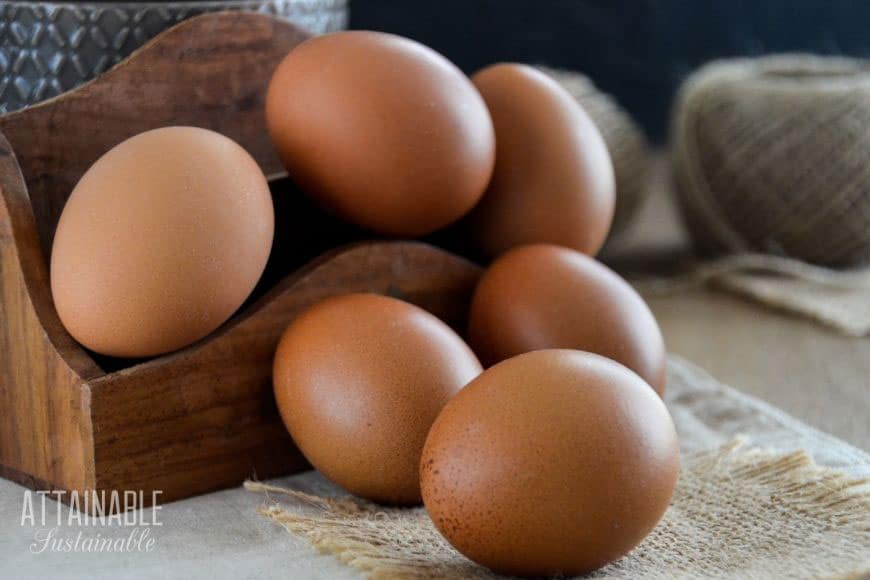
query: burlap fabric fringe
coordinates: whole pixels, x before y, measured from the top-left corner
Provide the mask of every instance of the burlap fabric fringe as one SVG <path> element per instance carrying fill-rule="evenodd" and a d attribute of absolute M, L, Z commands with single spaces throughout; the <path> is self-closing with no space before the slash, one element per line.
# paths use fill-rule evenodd
<path fill-rule="evenodd" d="M 720 61 L 703 67 L 684 84 L 678 100 L 672 134 L 673 163 L 678 193 L 689 230 L 700 249 L 716 253 L 769 253 L 833 267 L 853 266 L 870 262 L 870 61 L 803 55 L 780 55 L 761 58 Z"/>
<path fill-rule="evenodd" d="M 643 132 L 631 117 L 612 97 L 598 89 L 590 79 L 580 73 L 540 66 L 538 68 L 559 82 L 581 105 L 598 127 L 606 143 L 614 165 L 617 192 L 616 207 L 611 235 L 617 235 L 624 230 L 634 216 L 641 203 L 647 195 L 652 158 L 649 145 Z"/>
<path fill-rule="evenodd" d="M 860 578 L 870 571 L 870 456 L 831 437 L 815 431 L 753 399 L 718 384 L 684 361 L 670 360 L 671 388 L 668 402 L 681 435 L 684 454 L 682 470 L 672 505 L 655 531 L 632 553 L 592 575 L 604 578 Z M 317 549 L 374 578 L 489 578 L 495 575 L 462 557 L 439 535 L 423 509 L 386 508 L 348 497 L 326 497 L 299 490 L 247 481 L 246 489 L 267 494 L 259 511 L 293 533 L 303 536 Z M 760 442 L 781 443 L 779 451 L 754 447 L 741 438 L 733 439 L 735 430 L 749 430 Z M 790 448 L 794 444 L 803 445 L 825 463 L 847 469 L 848 473 L 815 463 L 807 451 Z M 717 439 L 720 445 L 702 448 Z"/>
<path fill-rule="evenodd" d="M 768 306 L 812 319 L 848 336 L 861 337 L 870 335 L 870 268 L 851 270 L 834 270 L 783 257 L 761 254 L 739 254 L 696 264 L 684 274 L 669 278 L 641 279 L 630 280 L 642 295 L 665 295 L 706 284 L 738 294 Z"/>

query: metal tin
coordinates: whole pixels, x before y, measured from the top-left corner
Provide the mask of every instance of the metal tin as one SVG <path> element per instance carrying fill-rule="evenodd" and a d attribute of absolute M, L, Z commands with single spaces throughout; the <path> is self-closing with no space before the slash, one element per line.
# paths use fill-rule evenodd
<path fill-rule="evenodd" d="M 179 2 L 65 3 L 0 1 L 0 113 L 16 110 L 67 91 L 107 70 L 155 35 L 183 20 L 206 12 L 240 10 L 265 13 L 288 19 L 314 32 L 321 33 L 343 29 L 347 25 L 349 0 L 208 0 Z"/>

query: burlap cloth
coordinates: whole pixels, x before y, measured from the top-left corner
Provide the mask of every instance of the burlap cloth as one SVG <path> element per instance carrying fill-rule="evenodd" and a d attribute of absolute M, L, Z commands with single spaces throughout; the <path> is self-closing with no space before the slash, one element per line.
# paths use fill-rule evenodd
<path fill-rule="evenodd" d="M 644 295 L 668 295 L 690 287 L 705 284 L 740 295 L 767 306 L 809 318 L 848 336 L 861 337 L 870 334 L 870 268 L 847 270 L 834 270 L 783 257 L 761 254 L 739 254 L 705 262 L 701 262 L 689 268 L 686 274 L 665 278 L 632 280 L 632 284 Z"/>
<path fill-rule="evenodd" d="M 683 457 L 682 470 L 672 504 L 660 524 L 635 551 L 592 575 L 605 578 L 862 578 L 870 572 L 870 456 L 844 442 L 809 427 L 762 402 L 720 384 L 689 363 L 674 357 L 670 359 L 667 401 L 680 434 Z M 387 509 L 342 495 L 337 489 L 327 485 L 315 490 L 281 488 L 247 481 L 247 489 L 266 494 L 259 511 L 293 533 L 303 535 L 317 550 L 333 554 L 346 564 L 376 578 L 488 578 L 494 575 L 461 556 L 438 534 L 423 509 Z"/>

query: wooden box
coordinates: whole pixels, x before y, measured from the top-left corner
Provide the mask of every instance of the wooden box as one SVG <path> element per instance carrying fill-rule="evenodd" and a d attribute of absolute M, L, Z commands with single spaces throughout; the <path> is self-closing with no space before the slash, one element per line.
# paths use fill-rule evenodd
<path fill-rule="evenodd" d="M 42 105 L 0 117 L 0 399 L 0 475 L 36 489 L 89 490 L 143 490 L 147 502 L 153 490 L 160 490 L 164 501 L 239 484 L 245 477 L 271 477 L 307 467 L 280 422 L 271 391 L 271 361 L 280 333 L 300 310 L 322 297 L 350 291 L 388 292 L 420 305 L 456 325 L 462 318 L 479 269 L 469 261 L 418 242 L 357 242 L 362 234 L 321 214 L 285 180 L 266 131 L 263 111 L 264 95 L 272 70 L 288 51 L 307 37 L 307 33 L 284 21 L 257 14 L 224 13 L 201 16 L 169 29 L 100 78 Z M 68 194 L 84 171 L 103 153 L 130 135 L 165 125 L 191 125 L 211 128 L 236 140 L 256 158 L 272 183 L 276 210 L 276 238 L 269 266 L 253 298 L 216 332 L 184 350 L 144 361 L 121 361 L 94 356 L 76 343 L 62 327 L 51 301 L 47 263 L 53 232 Z"/>

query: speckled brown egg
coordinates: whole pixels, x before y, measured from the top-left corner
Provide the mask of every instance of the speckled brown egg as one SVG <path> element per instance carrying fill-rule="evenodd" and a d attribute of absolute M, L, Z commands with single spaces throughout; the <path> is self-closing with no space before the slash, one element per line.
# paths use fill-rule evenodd
<path fill-rule="evenodd" d="M 323 475 L 356 495 L 381 503 L 410 504 L 420 503 L 419 470 L 420 453 L 430 426 L 446 402 L 482 370 L 477 358 L 457 334 L 435 316 L 409 303 L 375 294 L 350 294 L 324 300 L 305 311 L 287 328 L 279 344 L 274 361 L 274 391 L 282 419 L 302 453 Z"/>
<path fill-rule="evenodd" d="M 292 178 L 311 196 L 334 213 L 355 224 L 388 235 L 410 237 L 426 234 L 448 225 L 467 213 L 480 199 L 492 173 L 495 148 L 492 123 L 483 100 L 468 78 L 444 57 L 415 41 L 381 32 L 353 31 L 329 34 L 306 41 L 287 56 L 274 73 L 267 93 L 266 114 L 269 130 L 280 157 Z"/>
<path fill-rule="evenodd" d="M 446 405 L 429 432 L 421 460 L 421 481 L 424 504 L 436 527 L 457 550 L 476 562 L 502 573 L 525 576 L 561 574 L 572 576 L 594 570 L 626 554 L 653 529 L 669 505 L 679 470 L 679 446 L 674 426 L 664 403 L 637 375 L 621 365 L 597 355 L 571 350 L 544 350 L 513 357 L 485 371 Z"/>
<path fill-rule="evenodd" d="M 98 353 L 121 357 L 143 357 L 165 353 L 190 344 L 212 332 L 232 315 L 250 294 L 264 270 L 273 239 L 274 215 L 268 183 L 254 159 L 234 141 L 213 131 L 192 127 L 167 127 L 142 133 L 122 142 L 97 160 L 79 181 L 64 208 L 55 233 L 51 258 L 51 289 L 57 311 L 65 327 L 76 340 Z"/>
<path fill-rule="evenodd" d="M 468 217 L 467 231 L 481 254 L 495 256 L 517 245 L 545 242 L 566 246 L 594 256 L 602 246 L 609 231 L 615 207 L 615 178 L 611 158 L 600 132 L 580 105 L 554 80 L 534 68 L 518 64 L 497 64 L 479 71 L 471 78 L 484 99 L 494 122 L 497 143 L 496 164 L 491 182 L 482 200 Z"/>
<path fill-rule="evenodd" d="M 551 245 L 537 244 L 515 248 L 494 261 L 481 278 L 473 296 L 469 317 L 469 342 L 485 365 L 489 365 L 524 352 L 552 348 L 568 348 L 593 352 L 615 360 L 636 372 L 660 394 L 664 392 L 666 381 L 666 353 L 663 338 L 655 318 L 642 298 L 624 279 L 596 260 L 573 250 Z"/>

